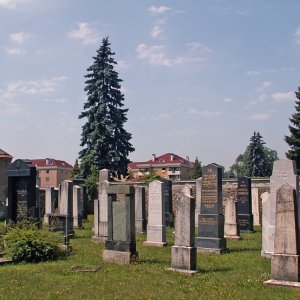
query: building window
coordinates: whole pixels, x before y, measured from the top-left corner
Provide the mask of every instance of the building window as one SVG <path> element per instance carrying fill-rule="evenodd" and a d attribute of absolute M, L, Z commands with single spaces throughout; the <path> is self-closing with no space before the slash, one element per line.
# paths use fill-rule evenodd
<path fill-rule="evenodd" d="M 49 172 L 49 170 L 46 170 L 47 175 Z"/>
<path fill-rule="evenodd" d="M 45 177 L 45 181 L 49 181 L 49 177 Z"/>

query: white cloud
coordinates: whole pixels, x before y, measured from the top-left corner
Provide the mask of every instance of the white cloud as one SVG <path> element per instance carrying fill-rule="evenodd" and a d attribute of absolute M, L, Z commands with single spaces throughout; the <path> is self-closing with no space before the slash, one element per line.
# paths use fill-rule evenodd
<path fill-rule="evenodd" d="M 6 51 L 8 55 L 12 56 L 16 56 L 25 54 L 25 50 L 21 48 L 17 48 L 13 47 L 14 48 L 7 48 Z"/>
<path fill-rule="evenodd" d="M 295 34 L 296 39 L 296 43 L 299 44 L 300 44 L 300 28 L 299 26 L 296 30 L 294 36 Z"/>
<path fill-rule="evenodd" d="M 16 7 L 16 2 L 13 0 L 0 0 L 0 6 L 1 6 L 8 9 L 15 9 Z"/>
<path fill-rule="evenodd" d="M 263 81 L 260 86 L 257 90 L 259 91 L 257 92 L 261 92 L 263 91 L 270 87 L 272 84 L 272 82 L 268 81 Z"/>
<path fill-rule="evenodd" d="M 282 92 L 274 93 L 272 96 L 273 100 L 276 102 L 283 102 L 293 100 L 295 99 L 295 93 L 291 91 L 289 92 Z"/>
<path fill-rule="evenodd" d="M 251 76 L 258 76 L 267 73 L 284 72 L 289 72 L 294 70 L 294 68 L 292 67 L 283 67 L 278 69 L 272 68 L 260 70 L 251 70 L 246 72 L 246 75 Z"/>
<path fill-rule="evenodd" d="M 14 32 L 16 33 L 11 33 L 9 36 L 12 41 L 19 44 L 23 44 L 27 39 L 28 41 L 29 36 L 30 35 L 23 32 Z"/>
<path fill-rule="evenodd" d="M 222 100 L 226 103 L 229 103 L 233 101 L 233 99 L 229 97 L 227 97 Z"/>
<path fill-rule="evenodd" d="M 119 60 L 117 63 L 117 68 L 120 69 L 124 69 L 129 67 L 130 65 L 129 61 L 123 60 Z"/>
<path fill-rule="evenodd" d="M 192 108 L 187 111 L 187 114 L 191 115 L 204 116 L 208 116 L 206 117 L 213 116 L 218 116 L 222 114 L 223 113 L 219 111 L 215 111 L 203 110 L 202 111 L 194 108 Z"/>
<path fill-rule="evenodd" d="M 68 35 L 70 36 L 68 37 L 75 39 L 80 40 L 84 43 L 82 44 L 94 44 L 98 42 L 99 42 L 100 38 L 99 39 L 99 34 L 94 31 L 87 22 L 81 22 L 77 24 L 77 27 L 79 28 L 71 30 Z"/>
<path fill-rule="evenodd" d="M 139 59 L 148 59 L 150 63 L 150 65 L 156 65 L 172 67 L 173 66 L 183 64 L 189 62 L 199 62 L 204 60 L 203 58 L 199 57 L 194 58 L 190 57 L 178 56 L 175 58 L 168 58 L 164 50 L 166 46 L 160 45 L 149 46 L 145 44 L 140 44 L 136 49 L 138 56 Z"/>
<path fill-rule="evenodd" d="M 209 47 L 204 44 L 197 42 L 190 42 L 185 45 L 193 51 L 197 50 L 198 52 L 205 53 L 211 53 L 212 51 L 213 50 L 209 48 Z"/>
<path fill-rule="evenodd" d="M 154 38 L 156 38 L 160 36 L 163 32 L 163 30 L 161 26 L 155 25 L 151 31 L 150 35 Z"/>
<path fill-rule="evenodd" d="M 162 6 L 152 6 L 148 8 L 148 11 L 153 15 L 160 15 L 165 13 L 171 10 L 171 8 L 166 6 L 160 5 Z"/>
<path fill-rule="evenodd" d="M 267 120 L 271 118 L 270 114 L 264 113 L 253 113 L 255 114 L 251 114 L 249 117 L 249 119 L 257 121 L 262 121 Z"/>
<path fill-rule="evenodd" d="M 67 102 L 67 99 L 63 98 L 58 98 L 54 99 L 46 99 L 43 101 L 47 102 L 51 102 L 59 104 L 63 104 Z"/>

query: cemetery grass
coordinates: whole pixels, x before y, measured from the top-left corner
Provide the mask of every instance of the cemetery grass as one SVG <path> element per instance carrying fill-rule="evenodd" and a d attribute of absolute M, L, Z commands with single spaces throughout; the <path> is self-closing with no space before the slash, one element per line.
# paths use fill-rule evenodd
<path fill-rule="evenodd" d="M 139 253 L 139 262 L 129 266 L 120 266 L 102 261 L 103 245 L 91 243 L 91 222 L 87 222 L 82 230 L 76 230 L 76 237 L 72 241 L 73 253 L 65 259 L 51 262 L 32 264 L 13 264 L 0 266 L 0 299 L 295 299 L 300 297 L 300 290 L 266 286 L 262 282 L 271 278 L 270 271 L 270 261 L 260 256 L 261 244 L 261 229 L 257 226 L 255 234 L 242 234 L 243 241 L 227 241 L 231 252 L 223 255 L 203 254 L 198 254 L 197 268 L 200 272 L 193 276 L 189 276 L 169 271 L 171 247 L 173 240 L 172 229 L 168 229 L 167 235 L 169 244 L 166 248 L 143 247 L 142 242 L 147 238 L 143 235 L 137 235 L 137 249 Z M 70 268 L 75 267 L 89 269 L 100 265 L 98 272 L 72 272 Z"/>

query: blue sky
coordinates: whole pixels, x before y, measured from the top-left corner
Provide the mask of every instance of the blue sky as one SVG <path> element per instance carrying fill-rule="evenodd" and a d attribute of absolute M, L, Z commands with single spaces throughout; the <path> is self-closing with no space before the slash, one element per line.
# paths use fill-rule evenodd
<path fill-rule="evenodd" d="M 281 159 L 289 148 L 282 138 L 288 133 L 289 118 L 294 111 L 295 91 L 300 84 L 300 0 L 230 1 L 195 1 L 85 0 L 0 0 L 0 147 L 17 158 L 51 158 L 61 159 L 73 164 L 79 152 L 82 121 L 78 117 L 86 100 L 84 78 L 103 37 L 109 36 L 112 50 L 116 53 L 117 67 L 125 96 L 125 107 L 129 108 L 126 128 L 133 136 L 132 143 L 136 150 L 128 157 L 135 162 L 151 159 L 151 153 L 161 154 L 172 152 L 194 161 L 196 156 L 205 164 L 216 162 L 228 168 L 239 154 L 244 151 L 254 131 L 259 131 L 268 147 L 277 151 Z"/>

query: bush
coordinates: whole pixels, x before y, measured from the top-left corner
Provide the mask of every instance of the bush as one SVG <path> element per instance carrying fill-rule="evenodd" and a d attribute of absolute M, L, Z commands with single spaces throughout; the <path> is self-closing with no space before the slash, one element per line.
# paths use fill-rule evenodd
<path fill-rule="evenodd" d="M 61 247 L 59 237 L 51 233 L 41 230 L 37 229 L 33 224 L 32 226 L 16 226 L 9 229 L 5 236 L 6 254 L 10 256 L 13 261 L 20 262 L 39 262 L 58 259 L 66 254 L 66 251 Z"/>

